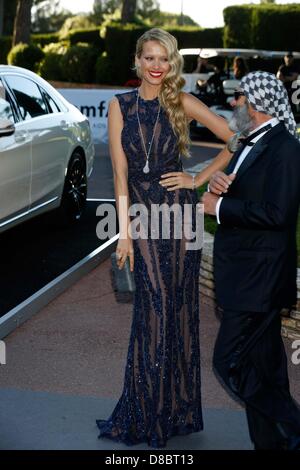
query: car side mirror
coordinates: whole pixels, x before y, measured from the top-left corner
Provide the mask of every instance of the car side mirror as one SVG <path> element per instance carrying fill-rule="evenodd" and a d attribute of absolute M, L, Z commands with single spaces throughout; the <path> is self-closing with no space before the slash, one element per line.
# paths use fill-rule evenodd
<path fill-rule="evenodd" d="M 15 130 L 15 126 L 13 122 L 7 119 L 0 119 L 0 138 L 2 137 L 6 137 L 11 135 L 14 134 Z"/>

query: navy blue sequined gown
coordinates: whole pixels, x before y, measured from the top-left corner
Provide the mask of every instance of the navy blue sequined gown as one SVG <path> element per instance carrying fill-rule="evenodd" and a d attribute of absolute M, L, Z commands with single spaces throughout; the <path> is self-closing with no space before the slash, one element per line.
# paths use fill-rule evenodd
<path fill-rule="evenodd" d="M 132 327 L 128 352 L 123 392 L 109 420 L 96 420 L 100 431 L 99 437 L 106 437 L 131 445 L 146 442 L 153 447 L 164 447 L 169 437 L 176 435 L 183 435 L 202 430 L 203 426 L 202 418 L 200 384 L 199 324 L 199 291 L 198 284 L 201 250 L 186 250 L 186 239 L 176 239 L 173 234 L 170 239 L 138 239 L 134 241 L 135 280 L 136 284 Z M 143 203 L 148 209 L 153 204 L 191 204 L 194 212 L 198 201 L 196 191 L 182 189 L 169 192 L 159 184 L 160 176 L 166 172 L 182 170 L 177 147 L 177 140 L 164 110 L 162 110 L 156 130 L 149 162 L 150 174 L 142 173 L 146 159 L 139 132 L 136 110 L 137 90 L 129 92 L 117 95 L 123 117 L 122 145 L 128 160 L 128 180 L 130 203 Z M 159 105 L 158 99 L 144 100 L 139 98 L 139 116 L 146 144 L 151 140 Z"/>

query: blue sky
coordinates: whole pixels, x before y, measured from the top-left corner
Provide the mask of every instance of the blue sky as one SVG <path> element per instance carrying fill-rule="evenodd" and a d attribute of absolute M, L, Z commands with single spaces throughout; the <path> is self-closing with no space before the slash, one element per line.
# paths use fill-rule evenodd
<path fill-rule="evenodd" d="M 203 27 L 208 27 L 223 26 L 223 17 L 222 12 L 225 7 L 231 5 L 254 3 L 260 3 L 259 0 L 246 1 L 240 0 L 211 0 L 208 2 L 204 0 L 160 0 L 161 10 L 176 13 L 180 13 L 181 9 L 181 2 L 183 1 L 183 9 L 184 13 L 190 16 Z M 61 0 L 61 5 L 75 13 L 79 12 L 90 11 L 92 10 L 93 0 Z M 300 3 L 294 0 L 282 0 L 277 2 L 282 4 L 293 3 Z"/>

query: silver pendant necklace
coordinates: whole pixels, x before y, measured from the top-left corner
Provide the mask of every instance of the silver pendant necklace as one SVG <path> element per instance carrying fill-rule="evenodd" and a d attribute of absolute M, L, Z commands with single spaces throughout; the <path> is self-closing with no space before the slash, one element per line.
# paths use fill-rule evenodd
<path fill-rule="evenodd" d="M 139 130 L 144 150 L 146 157 L 146 163 L 142 171 L 146 174 L 150 172 L 149 165 L 149 158 L 151 151 L 155 134 L 155 133 L 159 118 L 161 109 L 161 105 L 159 105 L 159 108 L 155 124 L 153 130 L 153 132 L 151 140 L 149 144 L 149 148 L 147 153 L 147 151 L 143 133 L 139 117 L 139 92 L 137 89 L 137 94 L 136 109 L 137 117 L 139 128 Z"/>

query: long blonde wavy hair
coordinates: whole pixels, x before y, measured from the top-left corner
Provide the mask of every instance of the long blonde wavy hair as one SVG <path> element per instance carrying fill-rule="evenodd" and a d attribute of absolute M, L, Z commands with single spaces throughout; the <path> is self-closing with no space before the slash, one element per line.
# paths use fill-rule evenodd
<path fill-rule="evenodd" d="M 190 156 L 189 149 L 190 142 L 188 120 L 184 110 L 181 98 L 181 91 L 185 83 L 185 81 L 182 76 L 184 62 L 183 57 L 179 54 L 177 41 L 175 37 L 162 29 L 154 28 L 144 33 L 138 40 L 136 47 L 136 57 L 140 59 L 143 52 L 143 47 L 146 42 L 151 41 L 156 41 L 166 49 L 170 66 L 170 70 L 163 81 L 159 94 L 159 100 L 162 106 L 165 110 L 167 114 L 174 132 L 178 139 L 178 148 L 181 155 Z M 142 79 L 140 69 L 136 66 L 136 71 L 139 78 Z"/>

